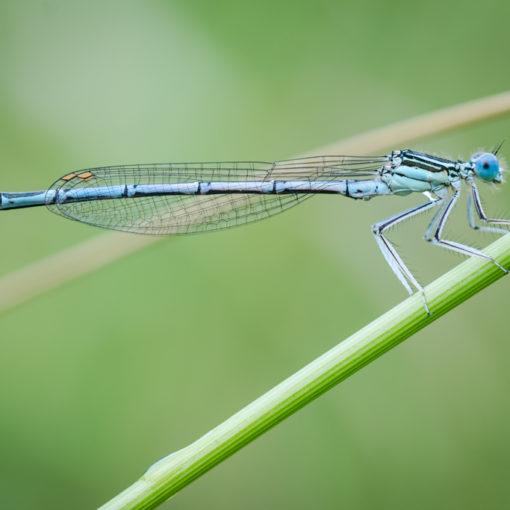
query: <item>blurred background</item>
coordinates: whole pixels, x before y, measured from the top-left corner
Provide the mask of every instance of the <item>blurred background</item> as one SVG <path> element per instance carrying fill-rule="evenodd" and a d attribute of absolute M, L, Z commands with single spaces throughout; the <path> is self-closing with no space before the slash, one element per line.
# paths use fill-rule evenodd
<path fill-rule="evenodd" d="M 508 1 L 489 0 L 485 2 L 311 1 L 52 1 L 20 2 L 0 1 L 0 169 L 2 191 L 43 190 L 65 172 L 100 165 L 197 160 L 271 160 L 291 157 L 332 142 L 429 111 L 509 89 Z M 94 509 L 133 482 L 154 461 L 190 443 L 299 368 L 406 297 L 405 292 L 380 255 L 369 225 L 420 201 L 420 197 L 377 199 L 367 204 L 331 196 L 317 197 L 273 219 L 218 233 L 162 239 L 148 247 L 1 314 L 0 401 L 0 480 L 2 509 Z M 313 403 L 181 492 L 161 508 L 351 508 L 501 508 L 509 506 L 509 334 L 503 315 L 508 306 L 510 280 L 504 278 Z M 4 275 L 102 233 L 97 229 L 66 220 L 40 208 L 1 213 L 0 273 Z M 391 235 L 416 275 L 426 284 L 463 259 L 421 242 L 426 216 L 401 227 Z M 414 143 L 413 148 L 456 158 L 492 147 L 510 134 L 508 117 Z M 452 239 L 484 246 L 494 239 L 468 231 L 462 204 L 448 233 Z M 510 218 L 510 187 L 497 192 L 484 189 L 488 212 Z M 510 142 L 501 152 L 510 156 Z"/>

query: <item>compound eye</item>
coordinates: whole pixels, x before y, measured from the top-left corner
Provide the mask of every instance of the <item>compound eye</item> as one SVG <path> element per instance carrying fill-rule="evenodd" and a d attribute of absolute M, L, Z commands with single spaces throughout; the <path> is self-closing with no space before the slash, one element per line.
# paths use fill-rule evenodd
<path fill-rule="evenodd" d="M 474 163 L 474 168 L 476 176 L 483 180 L 490 182 L 497 182 L 501 180 L 500 170 L 499 166 L 499 162 L 497 158 L 494 154 L 490 153 L 475 153 L 471 158 L 471 162 Z"/>

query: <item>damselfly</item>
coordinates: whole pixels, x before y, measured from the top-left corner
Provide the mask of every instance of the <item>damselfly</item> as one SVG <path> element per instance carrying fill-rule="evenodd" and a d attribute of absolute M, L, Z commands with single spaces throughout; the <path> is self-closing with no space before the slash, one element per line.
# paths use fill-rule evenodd
<path fill-rule="evenodd" d="M 467 161 L 454 161 L 410 150 L 397 150 L 386 156 L 367 157 L 355 156 L 322 156 L 272 162 L 177 163 L 101 167 L 69 173 L 58 180 L 47 191 L 16 193 L 0 193 L 0 210 L 46 205 L 50 210 L 67 218 L 110 229 L 147 234 L 176 234 L 216 230 L 261 219 L 280 212 L 315 194 L 323 193 L 344 195 L 350 198 L 367 200 L 380 195 L 407 195 L 414 192 L 424 194 L 427 201 L 373 225 L 373 233 L 387 263 L 410 294 L 416 289 L 422 295 L 426 311 L 430 313 L 423 289 L 385 235 L 387 229 L 428 209 L 439 208 L 425 232 L 424 238 L 434 244 L 467 255 L 488 259 L 506 273 L 506 269 L 493 259 L 475 248 L 445 239 L 442 235 L 447 219 L 458 200 L 463 181 L 472 189 L 468 204 L 468 221 L 471 228 L 506 234 L 503 229 L 488 225 L 509 225 L 510 220 L 488 218 L 483 209 L 475 179 L 489 183 L 502 183 L 502 171 L 497 156 L 500 145 L 490 153 L 477 152 Z M 475 213 L 486 226 L 475 225 Z"/>

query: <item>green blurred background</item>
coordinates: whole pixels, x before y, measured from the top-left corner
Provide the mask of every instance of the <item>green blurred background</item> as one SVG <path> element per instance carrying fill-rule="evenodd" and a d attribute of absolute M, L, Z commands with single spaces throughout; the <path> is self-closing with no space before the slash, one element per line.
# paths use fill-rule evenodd
<path fill-rule="evenodd" d="M 393 1 L 178 1 L 114 2 L 44 1 L 18 2 L 0 1 L 0 162 L 2 191 L 44 189 L 65 172 L 100 165 L 162 161 L 256 159 L 269 160 L 290 157 L 351 135 L 435 109 L 509 89 L 508 0 L 403 2 Z M 366 203 L 322 196 L 267 221 L 218 233 L 166 239 L 0 315 L 1 346 L 0 377 L 0 507 L 12 509 L 95 508 L 131 483 L 153 462 L 191 442 L 330 347 L 407 296 L 387 266 L 372 237 L 369 225 L 419 201 L 420 197 L 381 199 Z M 509 372 L 510 346 L 506 318 L 510 281 L 505 278 L 368 367 L 185 489 L 163 508 L 350 508 L 504 508 L 510 504 Z M 1 275 L 102 233 L 36 208 L 1 214 Z M 418 142 L 412 148 L 462 158 L 510 136 L 510 117 Z M 428 218 L 419 218 L 392 235 L 412 268 L 425 283 L 462 260 L 420 241 Z M 492 239 L 468 232 L 463 205 L 448 234 L 454 239 L 484 246 Z M 485 193 L 491 213 L 510 216 L 510 189 Z"/>

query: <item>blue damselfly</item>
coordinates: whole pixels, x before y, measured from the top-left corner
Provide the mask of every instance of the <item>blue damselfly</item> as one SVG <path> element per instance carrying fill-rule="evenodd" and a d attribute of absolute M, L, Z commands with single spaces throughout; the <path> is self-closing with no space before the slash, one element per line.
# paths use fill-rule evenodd
<path fill-rule="evenodd" d="M 16 193 L 0 193 L 1 210 L 45 205 L 52 211 L 68 218 L 101 227 L 143 234 L 177 234 L 216 230 L 265 218 L 282 211 L 313 195 L 321 193 L 338 194 L 354 199 L 367 200 L 380 195 L 404 196 L 413 193 L 423 193 L 427 201 L 373 225 L 373 234 L 388 264 L 410 294 L 416 289 L 422 295 L 426 311 L 429 313 L 424 291 L 384 233 L 387 229 L 428 209 L 438 208 L 424 235 L 425 239 L 436 245 L 467 255 L 488 259 L 506 272 L 498 262 L 477 249 L 442 237 L 445 224 L 459 197 L 463 181 L 472 189 L 468 204 L 468 221 L 471 228 L 499 233 L 507 231 L 490 225 L 510 225 L 510 220 L 488 218 L 484 212 L 475 180 L 490 183 L 502 183 L 502 171 L 497 155 L 500 145 L 493 152 L 477 152 L 467 161 L 454 161 L 410 150 L 397 150 L 386 156 L 365 157 L 359 156 L 324 156 L 269 162 L 177 163 L 101 167 L 69 173 L 58 180 L 47 191 Z M 476 226 L 475 213 L 485 226 Z"/>

